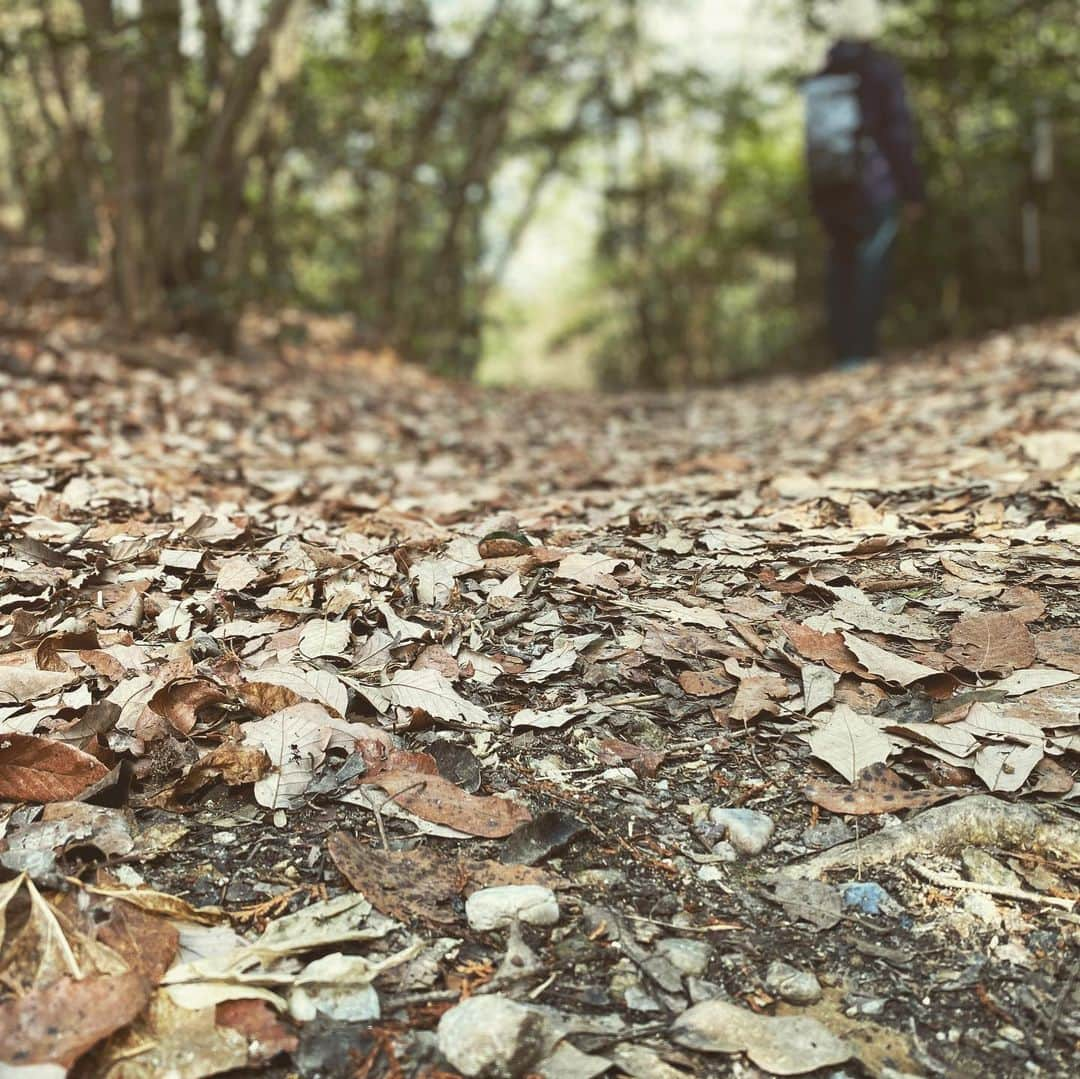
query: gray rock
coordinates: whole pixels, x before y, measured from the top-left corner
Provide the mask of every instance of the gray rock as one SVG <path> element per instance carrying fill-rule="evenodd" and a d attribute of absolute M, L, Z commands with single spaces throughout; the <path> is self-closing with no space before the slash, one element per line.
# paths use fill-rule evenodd
<path fill-rule="evenodd" d="M 855 836 L 853 831 L 842 819 L 834 818 L 828 822 L 805 829 L 802 835 L 802 842 L 811 849 L 824 850 L 852 840 Z"/>
<path fill-rule="evenodd" d="M 746 856 L 752 856 L 759 853 L 765 848 L 772 836 L 774 829 L 774 822 L 768 815 L 754 810 L 723 808 L 715 808 L 710 811 L 710 821 L 738 852 Z"/>
<path fill-rule="evenodd" d="M 466 901 L 466 913 L 469 927 L 477 931 L 484 931 L 505 928 L 516 919 L 534 926 L 545 926 L 557 924 L 560 916 L 560 909 L 554 893 L 551 889 L 536 885 L 509 885 L 478 890 Z"/>
<path fill-rule="evenodd" d="M 624 998 L 626 1007 L 632 1011 L 649 1013 L 661 1011 L 661 1005 L 651 996 L 639 987 L 631 986 L 626 990 Z"/>
<path fill-rule="evenodd" d="M 684 974 L 699 977 L 704 975 L 708 967 L 713 948 L 706 942 L 676 938 L 666 938 L 658 942 L 655 950 L 663 956 L 676 968 Z"/>
<path fill-rule="evenodd" d="M 611 888 L 626 883 L 626 875 L 624 871 L 619 869 L 595 868 L 590 868 L 579 871 L 575 876 L 576 881 L 583 886 Z"/>
<path fill-rule="evenodd" d="M 822 988 L 816 977 L 812 972 L 800 970 L 781 960 L 775 960 L 767 969 L 765 987 L 788 1002 L 799 1005 L 806 1005 L 814 1003 L 822 997 Z"/>
<path fill-rule="evenodd" d="M 1017 874 L 980 848 L 974 847 L 966 847 L 961 854 L 963 873 L 966 879 L 983 884 L 1002 887 L 1023 888 L 1023 882 Z"/>
<path fill-rule="evenodd" d="M 438 1024 L 438 1043 L 440 1052 L 457 1071 L 471 1079 L 519 1079 L 533 1071 L 544 1054 L 548 1035 L 546 1018 L 541 1012 L 496 994 L 472 997 L 446 1012 Z"/>

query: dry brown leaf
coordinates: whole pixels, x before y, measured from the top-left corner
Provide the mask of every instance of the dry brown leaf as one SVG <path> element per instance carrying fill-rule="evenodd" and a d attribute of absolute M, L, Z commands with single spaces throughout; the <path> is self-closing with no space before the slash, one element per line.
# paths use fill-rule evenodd
<path fill-rule="evenodd" d="M 0 1006 L 0 1061 L 23 1066 L 56 1062 L 68 1068 L 86 1051 L 109 1035 L 130 1023 L 142 1010 L 150 996 L 150 985 L 139 973 L 129 972 L 125 974 L 93 976 L 81 980 L 65 977 L 46 987 L 33 989 L 23 997 L 11 999 Z"/>
<path fill-rule="evenodd" d="M 246 1038 L 249 1052 L 248 1057 L 249 1067 L 268 1063 L 280 1053 L 294 1053 L 300 1043 L 298 1037 L 278 1016 L 275 1010 L 265 1001 L 254 999 L 240 999 L 222 1002 L 216 1006 L 215 1019 L 217 1027 L 236 1030 Z"/>
<path fill-rule="evenodd" d="M 1080 674 L 1080 627 L 1066 627 L 1061 629 L 1041 632 L 1035 636 L 1036 653 L 1039 660 L 1053 667 Z"/>
<path fill-rule="evenodd" d="M 0 734 L 0 800 L 48 803 L 74 800 L 87 789 L 107 776 L 110 770 L 97 758 L 66 743 L 36 736 L 19 734 Z"/>
<path fill-rule="evenodd" d="M 907 789 L 897 772 L 878 762 L 862 770 L 851 788 L 816 781 L 803 786 L 803 794 L 811 802 L 833 813 L 853 815 L 871 815 L 895 812 L 900 810 L 925 808 L 955 796 L 958 792 L 954 790 L 934 789 L 915 790 Z"/>
<path fill-rule="evenodd" d="M 787 699 L 790 694 L 786 681 L 779 675 L 765 671 L 758 671 L 741 678 L 729 715 L 731 719 L 737 722 L 748 722 L 763 714 L 779 714 L 779 701 Z"/>
<path fill-rule="evenodd" d="M 98 635 L 93 629 L 80 631 L 53 634 L 43 639 L 39 644 L 35 652 L 35 660 L 39 669 L 57 672 L 67 672 L 71 668 L 60 658 L 59 653 L 65 651 L 81 652 L 85 650 L 93 650 L 99 648 Z"/>
<path fill-rule="evenodd" d="M 424 820 L 447 826 L 478 837 L 500 838 L 508 835 L 520 824 L 533 818 L 526 807 L 507 799 L 470 795 L 439 775 L 419 775 L 412 771 L 395 771 L 376 775 L 371 781 L 391 796 L 398 805 Z"/>
<path fill-rule="evenodd" d="M 598 757 L 601 763 L 611 766 L 629 765 L 635 773 L 646 778 L 654 778 L 666 758 L 666 754 L 660 751 L 654 750 L 615 738 L 607 738 L 600 741 Z"/>
<path fill-rule="evenodd" d="M 484 860 L 460 858 L 431 847 L 422 847 L 407 851 L 384 851 L 364 845 L 347 833 L 339 831 L 329 837 L 327 848 L 333 861 L 350 885 L 382 913 L 405 920 L 416 918 L 436 927 L 458 921 L 460 915 L 448 906 L 452 900 L 482 888 L 503 885 L 536 884 L 554 887 L 560 879 L 541 869 Z"/>
<path fill-rule="evenodd" d="M 975 673 L 990 672 L 1005 674 L 1031 666 L 1036 657 L 1035 643 L 1027 626 L 1012 614 L 984 613 L 963 619 L 954 627 L 950 637 L 952 645 L 948 653 L 951 658 Z"/>
<path fill-rule="evenodd" d="M 824 633 L 802 624 L 785 619 L 779 619 L 778 624 L 797 652 L 805 658 L 816 663 L 823 663 L 838 674 L 854 673 L 861 670 L 856 658 L 845 645 L 843 637 L 837 632 Z"/>
<path fill-rule="evenodd" d="M 201 709 L 227 702 L 228 696 L 219 686 L 207 679 L 176 679 L 157 691 L 148 701 L 148 708 L 164 718 L 181 734 L 189 734 L 195 726 Z"/>
<path fill-rule="evenodd" d="M 679 677 L 679 683 L 684 692 L 692 696 L 717 696 L 727 692 L 734 687 L 735 683 L 721 666 L 703 671 L 683 671 Z"/>

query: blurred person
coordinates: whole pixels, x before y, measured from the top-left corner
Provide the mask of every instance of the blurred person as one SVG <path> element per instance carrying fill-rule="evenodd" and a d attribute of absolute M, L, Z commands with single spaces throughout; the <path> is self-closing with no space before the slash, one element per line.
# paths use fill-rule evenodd
<path fill-rule="evenodd" d="M 878 0 L 833 0 L 825 5 L 826 27 L 833 41 L 823 71 L 805 82 L 807 162 L 813 206 L 829 238 L 826 295 L 829 328 L 838 363 L 846 368 L 859 366 L 878 355 L 878 326 L 885 307 L 893 253 L 902 213 L 911 221 L 922 215 L 925 204 L 924 182 L 915 155 L 914 123 L 907 100 L 903 73 L 897 62 L 872 44 L 883 30 L 884 17 Z"/>

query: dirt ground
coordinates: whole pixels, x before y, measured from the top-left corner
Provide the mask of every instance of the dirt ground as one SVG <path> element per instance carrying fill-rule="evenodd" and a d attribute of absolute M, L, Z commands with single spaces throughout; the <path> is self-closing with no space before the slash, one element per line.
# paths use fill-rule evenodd
<path fill-rule="evenodd" d="M 10 931 L 0 935 L 0 1039 L 10 1075 L 34 1063 L 79 1075 L 521 1076 L 1064 1076 L 1074 1074 L 1080 1019 L 1077 971 L 1080 707 L 1080 321 L 1036 327 L 841 374 L 778 378 L 713 392 L 605 397 L 479 392 L 358 351 L 325 325 L 235 361 L 205 355 L 189 340 L 121 344 L 95 321 L 93 287 L 40 268 L 21 304 L 3 312 L 0 372 L 0 883 Z M 471 897 L 490 887 L 553 891 L 558 913 L 485 924 Z M 286 917 L 355 894 L 347 929 L 327 913 L 322 935 Z M 85 1003 L 78 983 L 109 990 L 125 976 L 130 1015 Z M 269 932 L 281 939 L 241 966 L 198 967 Z M 57 960 L 45 924 L 61 928 L 80 975 Z M 466 1001 L 474 1032 L 457 1038 L 450 1018 Z M 491 1053 L 474 1043 L 477 1026 L 499 1043 Z M 123 915 L 127 936 L 98 932 Z"/>

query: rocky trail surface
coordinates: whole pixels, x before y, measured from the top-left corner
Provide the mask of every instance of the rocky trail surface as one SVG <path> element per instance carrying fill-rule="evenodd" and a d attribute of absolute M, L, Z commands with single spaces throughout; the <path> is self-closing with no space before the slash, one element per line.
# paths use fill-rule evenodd
<path fill-rule="evenodd" d="M 94 298 L 46 280 L 23 310 L 3 313 L 0 405 L 0 1074 L 15 1076 L 525 1076 L 678 1079 L 693 1076 L 1068 1076 L 1080 1036 L 1077 932 L 1080 843 L 1080 321 L 1043 326 L 847 374 L 778 378 L 720 391 L 660 397 L 495 393 L 445 384 L 391 361 L 351 352 L 329 332 L 243 361 L 207 357 L 188 341 L 118 345 L 93 321 Z"/>

